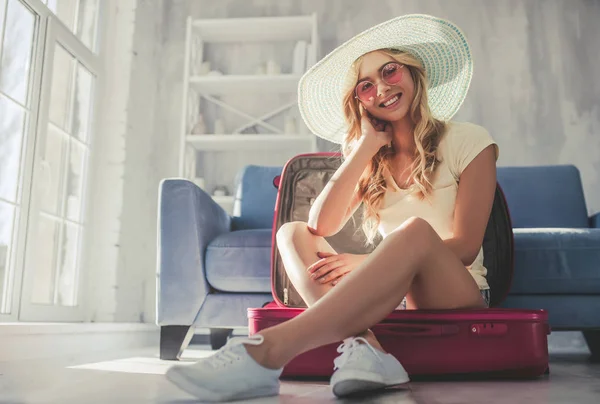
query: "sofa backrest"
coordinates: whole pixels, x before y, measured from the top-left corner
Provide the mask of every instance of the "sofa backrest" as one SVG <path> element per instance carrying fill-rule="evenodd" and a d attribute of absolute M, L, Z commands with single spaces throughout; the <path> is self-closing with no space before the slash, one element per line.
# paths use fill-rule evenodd
<path fill-rule="evenodd" d="M 589 227 L 587 212 L 579 170 L 573 165 L 497 167 L 497 179 L 505 194 L 514 228 L 532 228 L 549 227 L 584 228 Z M 235 211 L 232 221 L 232 230 L 271 228 L 277 191 L 273 184 L 273 179 L 282 172 L 282 167 L 248 165 L 238 174 Z"/>
<path fill-rule="evenodd" d="M 511 216 L 513 228 L 554 228 L 558 227 L 575 228 L 582 228 L 589 227 L 587 212 L 579 170 L 574 165 L 554 165 L 546 166 L 498 167 L 497 172 L 497 179 L 505 194 Z"/>
<path fill-rule="evenodd" d="M 273 186 L 273 179 L 282 173 L 282 167 L 259 166 L 255 165 L 248 165 L 239 173 L 236 180 L 237 184 L 235 196 L 236 200 L 234 206 L 234 216 L 232 219 L 232 230 L 272 228 L 277 189 Z"/>

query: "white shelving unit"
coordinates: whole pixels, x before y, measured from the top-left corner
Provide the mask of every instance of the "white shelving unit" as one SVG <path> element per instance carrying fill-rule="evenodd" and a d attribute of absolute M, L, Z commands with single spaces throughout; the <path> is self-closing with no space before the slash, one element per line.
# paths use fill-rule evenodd
<path fill-rule="evenodd" d="M 301 76 L 289 74 L 283 74 L 279 75 L 243 75 L 221 76 L 194 76 L 190 77 L 190 83 L 194 88 L 200 92 L 212 95 L 221 95 L 234 94 L 238 92 L 250 92 L 259 89 L 263 93 L 267 92 L 274 93 L 289 93 L 296 92 L 298 82 Z"/>
<path fill-rule="evenodd" d="M 290 135 L 286 134 L 274 135 L 264 135 L 260 134 L 256 135 L 249 134 L 241 135 L 234 135 L 222 134 L 216 135 L 213 134 L 209 135 L 187 135 L 187 144 L 191 145 L 199 151 L 218 150 L 222 151 L 227 150 L 237 150 L 242 147 L 246 150 L 254 150 L 277 149 L 288 148 L 292 147 L 302 149 L 300 148 L 312 147 L 313 139 L 305 134 L 297 135 Z"/>
<path fill-rule="evenodd" d="M 209 19 L 196 20 L 192 21 L 192 24 L 204 41 L 213 43 L 246 41 L 251 42 L 264 42 L 276 40 L 302 40 L 311 41 L 315 39 L 314 30 L 316 27 L 316 21 L 315 14 L 308 16 L 257 17 L 243 18 Z"/>
<path fill-rule="evenodd" d="M 179 176 L 198 182 L 194 175 L 197 165 L 204 162 L 196 160 L 197 152 L 247 152 L 250 156 L 254 151 L 298 154 L 317 150 L 316 137 L 303 127 L 302 133 L 284 133 L 285 129 L 266 121 L 297 106 L 297 86 L 302 73 L 316 62 L 318 53 L 317 20 L 315 13 L 306 16 L 212 19 L 187 19 L 181 124 Z M 279 74 L 251 74 L 233 75 L 225 73 L 209 74 L 198 74 L 199 68 L 204 61 L 204 48 L 206 44 L 219 44 L 234 43 L 249 44 L 281 42 L 295 42 L 296 46 L 305 45 L 300 62 L 294 61 L 293 72 L 283 72 Z M 228 133 L 206 134 L 194 134 L 194 114 L 206 101 L 243 118 L 247 123 Z M 220 100 L 220 96 L 235 96 L 239 94 L 266 94 L 273 95 L 285 94 L 293 96 L 294 100 L 259 116 L 255 116 Z M 234 196 L 212 196 L 215 201 L 228 211 L 233 214 Z M 251 134 L 241 133 L 254 125 L 271 133 Z M 254 164 L 262 164 L 259 158 Z M 262 100 L 257 96 L 257 104 Z M 295 124 L 303 125 L 302 121 Z"/>

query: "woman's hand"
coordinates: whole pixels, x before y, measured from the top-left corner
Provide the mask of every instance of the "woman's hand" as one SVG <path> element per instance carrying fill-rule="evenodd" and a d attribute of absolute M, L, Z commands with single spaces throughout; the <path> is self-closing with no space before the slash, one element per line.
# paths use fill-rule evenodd
<path fill-rule="evenodd" d="M 345 275 L 355 269 L 368 255 L 361 255 L 342 253 L 344 254 L 335 254 L 327 252 L 317 252 L 318 257 L 322 259 L 309 266 L 307 270 L 312 279 L 319 283 L 324 284 L 330 283 L 333 286 L 337 284 Z"/>
<path fill-rule="evenodd" d="M 374 150 L 374 154 L 378 152 L 380 148 L 391 143 L 393 135 L 392 126 L 390 123 L 376 118 L 367 112 L 363 105 L 360 103 L 361 121 L 362 142 L 366 144 Z"/>

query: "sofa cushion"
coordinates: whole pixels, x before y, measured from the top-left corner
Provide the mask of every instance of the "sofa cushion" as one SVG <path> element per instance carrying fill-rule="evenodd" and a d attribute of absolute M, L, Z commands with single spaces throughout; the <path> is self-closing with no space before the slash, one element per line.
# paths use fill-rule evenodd
<path fill-rule="evenodd" d="M 277 194 L 277 190 L 273 184 L 274 178 L 282 173 L 282 167 L 247 165 L 238 175 L 236 179 L 238 186 L 236 190 L 236 202 L 234 210 L 234 216 L 232 219 L 232 230 L 254 229 L 263 228 L 261 229 L 272 228 L 275 203 Z"/>
<path fill-rule="evenodd" d="M 579 170 L 571 165 L 555 165 L 553 166 L 510 167 L 498 167 L 497 172 L 498 181 L 504 191 L 510 212 L 513 228 L 589 228 L 588 217 Z"/>
<path fill-rule="evenodd" d="M 215 239 L 208 245 L 205 258 L 206 276 L 209 283 L 213 288 L 227 292 L 256 292 L 271 293 L 270 273 L 271 241 L 272 229 L 254 229 L 235 231 L 221 235 Z"/>
<path fill-rule="evenodd" d="M 600 229 L 514 229 L 515 245 L 515 270 L 510 291 L 510 295 L 527 294 L 600 294 Z"/>

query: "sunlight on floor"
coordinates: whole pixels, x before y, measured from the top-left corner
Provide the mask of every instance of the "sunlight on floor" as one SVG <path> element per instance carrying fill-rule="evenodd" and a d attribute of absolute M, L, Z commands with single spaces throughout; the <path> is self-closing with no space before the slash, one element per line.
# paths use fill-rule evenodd
<path fill-rule="evenodd" d="M 158 375 L 165 374 L 170 367 L 176 365 L 191 365 L 198 359 L 204 358 L 213 354 L 210 350 L 187 349 L 182 356 L 180 362 L 160 360 L 158 357 L 135 357 L 80 365 L 68 367 L 70 369 L 95 370 L 114 372 L 142 374 L 154 374 Z"/>

